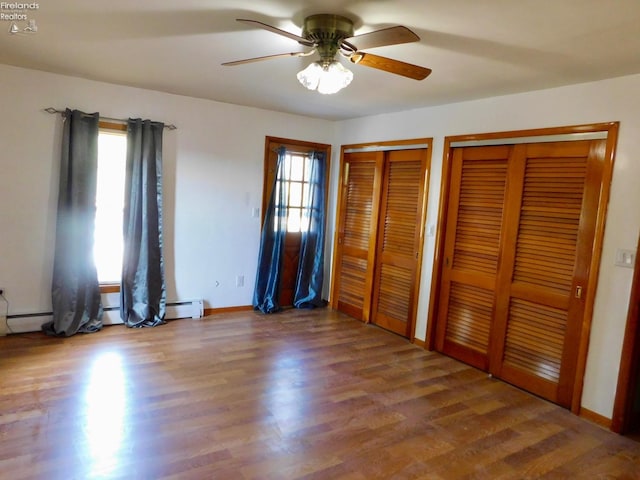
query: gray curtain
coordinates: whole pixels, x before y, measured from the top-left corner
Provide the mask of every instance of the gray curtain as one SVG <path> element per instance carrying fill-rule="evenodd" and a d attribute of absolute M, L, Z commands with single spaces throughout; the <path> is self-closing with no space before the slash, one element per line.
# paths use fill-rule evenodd
<path fill-rule="evenodd" d="M 159 325 L 164 323 L 166 304 L 166 290 L 164 274 L 162 220 L 162 142 L 164 125 L 159 122 L 137 119 L 128 119 L 125 203 L 123 218 L 123 233 L 124 243 L 120 315 L 127 327 L 150 327 Z"/>
<path fill-rule="evenodd" d="M 258 265 L 253 301 L 253 308 L 264 313 L 275 313 L 281 309 L 279 304 L 280 282 L 284 249 L 284 237 L 286 233 L 288 212 L 287 201 L 288 196 L 286 179 L 284 173 L 284 169 L 286 149 L 282 146 L 278 152 L 277 167 L 270 199 L 265 214 L 261 237 Z"/>
<path fill-rule="evenodd" d="M 52 300 L 53 320 L 42 325 L 42 330 L 49 335 L 62 336 L 69 336 L 79 332 L 85 333 L 96 332 L 102 328 L 102 308 L 97 274 L 93 256 L 99 123 L 99 113 L 86 114 L 77 110 L 66 109 L 64 122 L 60 171 L 54 266 L 52 285 Z"/>

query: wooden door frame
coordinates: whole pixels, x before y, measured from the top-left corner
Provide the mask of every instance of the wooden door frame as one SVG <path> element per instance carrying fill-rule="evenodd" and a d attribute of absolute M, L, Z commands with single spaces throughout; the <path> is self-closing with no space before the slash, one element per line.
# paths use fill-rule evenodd
<path fill-rule="evenodd" d="M 435 335 L 441 285 L 440 279 L 444 268 L 444 235 L 448 210 L 451 179 L 451 167 L 453 156 L 453 143 L 467 141 L 505 140 L 523 137 L 541 137 L 555 135 L 563 135 L 607 132 L 606 148 L 604 159 L 601 195 L 599 199 L 593 253 L 589 266 L 589 285 L 585 293 L 585 305 L 584 320 L 578 348 L 578 355 L 571 410 L 574 414 L 579 414 L 582 394 L 595 296 L 597 285 L 606 217 L 619 127 L 619 121 L 603 123 L 486 133 L 451 136 L 445 136 L 438 217 L 436 232 L 433 270 L 427 321 L 425 348 L 435 350 Z"/>
<path fill-rule="evenodd" d="M 292 152 L 307 154 L 313 151 L 320 151 L 325 153 L 325 183 L 324 202 L 325 216 L 324 220 L 325 232 L 327 227 L 328 210 L 328 197 L 330 178 L 331 145 L 276 137 L 265 136 L 263 183 L 261 210 L 261 232 L 264 227 L 264 221 L 271 191 L 275 182 L 276 171 L 273 167 L 277 164 L 278 148 L 283 147 Z M 290 232 L 286 232 L 285 237 L 285 244 L 283 247 L 283 256 L 286 256 L 290 243 L 292 246 L 292 251 L 299 255 L 300 249 L 300 234 L 293 234 Z M 282 306 L 288 307 L 289 296 L 282 292 L 290 292 L 282 289 L 282 285 L 288 285 L 288 282 L 284 281 L 284 274 L 280 279 L 278 301 L 282 302 Z M 283 266 L 288 262 L 283 259 Z M 287 270 L 283 267 L 283 273 Z M 297 239 L 291 236 L 296 235 Z M 289 262 L 293 265 L 296 263 Z"/>
<path fill-rule="evenodd" d="M 628 432 L 631 413 L 631 406 L 635 393 L 631 388 L 633 381 L 633 375 L 640 373 L 640 328 L 640 254 L 640 237 L 639 237 L 632 283 L 627 319 L 625 331 L 618 379 L 611 426 L 611 430 L 617 433 L 624 433 Z"/>
<path fill-rule="evenodd" d="M 333 309 L 337 309 L 338 303 L 338 295 L 336 289 L 336 274 L 338 270 L 337 257 L 337 249 L 339 233 L 339 220 L 340 210 L 343 200 L 341 187 L 344 181 L 344 156 L 346 150 L 371 149 L 378 148 L 382 149 L 415 145 L 426 145 L 427 162 L 423 188 L 422 209 L 421 222 L 419 228 L 419 246 L 413 297 L 413 318 L 409 340 L 415 342 L 415 329 L 422 267 L 429 189 L 429 180 L 431 176 L 431 153 L 433 149 L 433 138 L 415 138 L 410 139 L 341 145 L 340 158 L 337 201 L 336 206 L 336 219 L 335 217 L 330 288 L 330 305 Z M 370 323 L 370 319 L 367 315 L 365 323 Z M 371 279 L 376 277 L 374 271 Z"/>

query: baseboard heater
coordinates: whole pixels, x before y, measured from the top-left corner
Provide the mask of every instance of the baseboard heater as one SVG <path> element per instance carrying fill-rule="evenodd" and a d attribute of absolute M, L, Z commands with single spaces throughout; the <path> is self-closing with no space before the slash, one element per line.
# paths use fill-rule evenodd
<path fill-rule="evenodd" d="M 38 313 L 13 314 L 6 316 L 7 328 L 6 333 L 23 333 L 40 331 L 42 324 L 52 319 L 52 312 L 42 312 Z M 203 300 L 185 300 L 179 301 L 167 302 L 165 319 L 169 320 L 187 318 L 202 318 L 204 314 L 204 304 Z M 117 298 L 119 294 L 105 294 L 102 296 L 104 313 L 103 318 L 103 325 L 114 325 L 123 323 L 120 317 L 119 304 L 113 304 L 114 296 Z M 0 336 L 4 332 L 0 332 Z"/>

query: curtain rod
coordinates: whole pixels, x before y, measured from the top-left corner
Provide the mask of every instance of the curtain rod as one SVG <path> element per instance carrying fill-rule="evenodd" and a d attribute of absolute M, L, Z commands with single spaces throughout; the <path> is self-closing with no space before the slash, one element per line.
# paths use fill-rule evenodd
<path fill-rule="evenodd" d="M 123 119 L 107 117 L 100 116 L 99 118 L 102 120 L 115 122 L 124 124 L 129 120 Z M 59 114 L 63 115 L 66 113 L 65 111 L 56 109 L 52 107 L 49 107 L 44 109 L 45 112 L 52 114 Z M 175 130 L 178 128 L 173 124 L 166 124 L 163 126 L 169 130 Z"/>

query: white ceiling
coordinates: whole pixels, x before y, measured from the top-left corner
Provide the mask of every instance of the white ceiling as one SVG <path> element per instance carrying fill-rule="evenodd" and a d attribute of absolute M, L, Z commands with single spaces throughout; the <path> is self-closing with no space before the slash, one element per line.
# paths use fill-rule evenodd
<path fill-rule="evenodd" d="M 37 9 L 26 13 L 38 26 L 37 34 L 8 34 L 9 22 L 0 20 L 0 63 L 213 100 L 328 119 L 343 119 L 493 96 L 640 73 L 640 0 L 267 0 L 43 0 Z M 304 50 L 297 42 L 261 29 L 253 29 L 235 21 L 238 17 L 258 20 L 299 35 L 304 17 L 317 13 L 341 14 L 353 19 L 358 34 L 394 25 L 405 25 L 420 36 L 420 42 L 372 49 L 372 53 L 431 68 L 433 73 L 421 82 L 358 65 L 350 65 L 355 77 L 350 86 L 335 95 L 323 95 L 304 89 L 294 75 L 314 58 L 283 58 L 231 67 L 220 66 L 225 61 Z"/>

